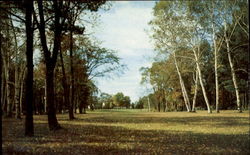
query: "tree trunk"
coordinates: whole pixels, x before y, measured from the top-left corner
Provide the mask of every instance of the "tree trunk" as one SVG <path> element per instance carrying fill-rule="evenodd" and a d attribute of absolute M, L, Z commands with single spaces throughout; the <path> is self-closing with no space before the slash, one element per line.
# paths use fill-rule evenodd
<path fill-rule="evenodd" d="M 59 52 L 61 63 L 63 77 L 62 75 L 62 83 L 64 91 L 64 106 L 65 104 L 68 108 L 70 106 L 69 103 L 70 105 L 69 97 L 69 93 L 68 88 L 66 75 L 65 71 L 63 58 L 62 54 L 61 45 L 60 48 L 60 54 Z"/>
<path fill-rule="evenodd" d="M 26 101 L 25 102 L 26 108 L 25 127 L 25 135 L 28 136 L 33 136 L 34 134 L 33 115 L 33 34 L 32 19 L 33 5 L 33 1 L 29 0 L 27 0 L 25 1 L 26 7 L 26 23 L 25 21 L 26 29 L 26 51 L 27 69 L 26 88 L 26 94 L 25 92 L 26 98 L 25 96 Z"/>
<path fill-rule="evenodd" d="M 13 32 L 14 39 L 15 43 L 15 83 L 14 88 L 15 86 L 15 91 L 13 92 L 15 92 L 14 96 L 15 104 L 16 113 L 15 115 L 16 119 L 21 119 L 20 108 L 19 98 L 20 96 L 19 97 L 20 92 L 19 94 L 20 89 L 19 84 L 20 86 L 19 81 L 20 83 L 19 78 L 19 72 L 18 57 L 18 45 L 17 40 L 16 33 L 12 20 L 11 21 L 11 25 Z"/>
<path fill-rule="evenodd" d="M 54 95 L 54 79 L 53 81 L 54 73 L 54 68 L 50 66 L 46 66 L 46 85 L 47 93 L 46 100 L 48 108 L 47 107 L 48 122 L 50 131 L 51 130 L 56 130 L 61 128 L 59 124 L 58 123 L 56 116 L 55 102 Z"/>
<path fill-rule="evenodd" d="M 203 83 L 203 80 L 201 71 L 198 58 L 197 54 L 195 50 L 193 50 L 196 62 L 198 73 L 199 79 L 203 94 L 204 99 L 207 107 L 208 113 L 212 113 L 211 109 L 210 108 L 209 102 L 207 96 L 206 90 Z M 200 52 L 199 48 L 200 49 L 198 45 L 198 52 L 199 50 Z"/>
<path fill-rule="evenodd" d="M 224 35 L 226 43 L 227 51 L 228 58 L 230 66 L 232 78 L 235 90 L 237 102 L 237 108 L 239 112 L 242 112 L 242 108 L 240 100 L 239 90 L 236 77 L 234 66 L 232 60 L 230 51 L 229 38 L 228 38 L 226 33 L 227 29 L 226 22 L 224 25 L 225 30 L 224 31 Z"/>
<path fill-rule="evenodd" d="M 24 93 L 23 89 L 24 91 L 24 86 L 26 74 L 26 67 L 24 63 L 20 68 L 21 68 L 21 73 L 19 77 L 19 89 L 20 87 L 19 96 L 20 111 L 20 114 L 23 114 L 23 91 Z"/>
<path fill-rule="evenodd" d="M 5 80 L 6 80 L 5 84 L 6 94 L 7 92 L 6 100 L 7 108 L 6 117 L 12 117 L 12 107 L 10 96 L 11 98 L 10 93 L 10 75 L 9 77 L 10 69 L 10 51 L 8 50 L 6 50 L 4 56 L 3 60 L 4 64 Z M 7 37 L 10 38 L 9 29 L 7 26 Z M 7 49 L 10 45 L 9 46 L 9 41 L 7 41 L 6 45 Z"/>
<path fill-rule="evenodd" d="M 15 71 L 15 103 L 16 113 L 15 117 L 18 119 L 21 119 L 20 102 L 20 89 L 19 85 L 20 87 L 20 82 L 18 76 L 18 71 Z"/>
<path fill-rule="evenodd" d="M 40 38 L 44 56 L 45 60 L 46 68 L 46 100 L 48 109 L 47 110 L 49 128 L 50 130 L 54 130 L 61 129 L 61 127 L 58 122 L 56 116 L 55 104 L 54 97 L 54 71 L 61 42 L 61 36 L 62 28 L 60 24 L 61 11 L 59 7 L 58 6 L 58 1 L 53 1 L 53 8 L 55 12 L 54 17 L 54 24 L 55 28 L 53 32 L 54 32 L 54 38 L 53 43 L 54 47 L 52 52 L 48 49 L 45 30 L 45 23 L 43 5 L 43 1 L 37 1 L 39 14 L 40 22 L 38 27 L 39 29 Z M 62 1 L 60 1 L 61 5 Z"/>
<path fill-rule="evenodd" d="M 45 89 L 43 90 L 45 90 L 44 94 L 45 94 L 44 107 L 44 111 L 46 115 L 47 112 L 47 104 L 48 106 L 47 101 L 47 81 L 46 83 L 47 79 L 45 77 Z"/>
<path fill-rule="evenodd" d="M 198 77 L 199 79 L 198 74 L 199 74 L 197 68 L 196 70 L 195 83 L 195 90 L 193 99 L 192 112 L 196 112 L 195 106 L 196 104 L 197 95 L 198 87 Z"/>
<path fill-rule="evenodd" d="M 86 114 L 86 105 L 84 105 L 83 108 L 83 114 Z"/>
<path fill-rule="evenodd" d="M 147 97 L 148 103 L 148 111 L 150 112 L 151 111 L 150 104 L 149 96 Z"/>
<path fill-rule="evenodd" d="M 74 96 L 75 98 L 74 89 L 75 89 L 74 86 L 74 77 L 73 62 L 73 33 L 71 29 L 70 34 L 70 70 L 71 74 L 70 79 L 71 77 L 70 93 L 71 101 L 70 99 L 69 114 L 69 118 L 70 120 L 74 119 L 73 106 L 74 108 Z"/>
<path fill-rule="evenodd" d="M 164 89 L 165 102 L 165 107 L 164 111 L 167 112 L 168 109 L 167 105 L 168 107 L 167 98 L 167 94 L 165 90 Z"/>
<path fill-rule="evenodd" d="M 160 105 L 160 101 L 158 101 L 158 112 L 160 112 L 160 107 L 161 109 Z"/>
<path fill-rule="evenodd" d="M 216 93 L 215 91 L 216 95 L 216 112 L 219 113 L 219 90 L 218 75 L 218 52 L 216 39 L 216 35 L 214 21 L 212 21 L 212 36 L 214 51 L 214 63 L 215 77 L 215 81 Z M 213 20 L 214 18 L 214 11 L 213 10 L 211 15 Z M 214 7 L 214 2 L 213 4 L 213 9 Z"/>
<path fill-rule="evenodd" d="M 84 112 L 82 111 L 83 107 L 81 103 L 79 105 L 79 113 L 82 114 Z"/>
<path fill-rule="evenodd" d="M 12 117 L 12 106 L 11 102 L 10 89 L 10 82 L 9 84 L 10 80 L 9 71 L 10 71 L 9 62 L 10 58 L 9 60 L 9 55 L 6 53 L 10 53 L 8 52 L 10 51 L 6 52 L 5 63 L 5 73 L 6 79 L 5 77 L 6 81 L 6 87 L 5 85 L 7 96 L 6 100 L 7 106 L 7 110 L 6 117 Z"/>
<path fill-rule="evenodd" d="M 180 72 L 179 69 L 176 58 L 175 51 L 174 53 L 174 61 L 176 68 L 179 78 L 182 91 L 182 93 L 186 107 L 188 112 L 192 111 L 191 110 L 190 107 L 190 103 L 186 90 L 182 77 Z"/>
<path fill-rule="evenodd" d="M 3 67 L 2 62 L 2 34 L 0 31 L 0 90 L 1 88 L 0 93 L 0 101 L 3 101 L 2 100 L 2 91 L 3 93 L 2 89 L 3 91 L 2 86 L 3 85 L 2 78 L 3 80 L 2 75 L 2 65 Z M 1 102 L 1 115 L 2 117 L 3 111 L 2 104 L 4 103 Z"/>

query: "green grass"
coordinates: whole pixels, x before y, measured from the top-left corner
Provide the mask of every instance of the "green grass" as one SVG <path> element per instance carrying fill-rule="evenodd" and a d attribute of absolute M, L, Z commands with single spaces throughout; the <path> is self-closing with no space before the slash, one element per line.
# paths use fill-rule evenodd
<path fill-rule="evenodd" d="M 38 115 L 34 116 L 35 133 L 35 137 L 24 137 L 24 119 L 20 121 L 13 119 L 3 119 L 2 122 L 2 141 L 3 153 L 10 154 L 62 154 L 250 154 L 249 147 L 250 142 L 249 133 L 249 112 L 239 113 L 235 111 L 222 111 L 218 114 L 207 114 L 206 111 L 198 111 L 197 113 L 177 112 L 169 112 L 165 113 L 151 112 L 150 113 L 140 110 L 98 110 L 84 115 L 76 114 L 77 119 L 72 121 L 68 120 L 68 115 L 64 114 L 57 115 L 59 122 L 64 129 L 54 132 L 48 130 L 47 123 L 47 117 L 44 115 Z"/>

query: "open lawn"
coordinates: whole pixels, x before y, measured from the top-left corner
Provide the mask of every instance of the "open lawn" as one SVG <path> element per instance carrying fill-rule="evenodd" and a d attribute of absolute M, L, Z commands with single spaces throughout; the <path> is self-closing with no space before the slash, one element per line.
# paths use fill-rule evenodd
<path fill-rule="evenodd" d="M 88 114 L 76 114 L 77 120 L 69 121 L 67 114 L 61 114 L 57 115 L 59 122 L 64 129 L 54 132 L 48 130 L 47 123 L 47 119 L 46 115 L 34 115 L 35 137 L 24 137 L 24 118 L 20 121 L 13 119 L 2 119 L 2 142 L 3 154 L 44 154 L 48 155 L 53 154 L 128 154 L 250 154 L 249 145 L 250 145 L 249 130 L 249 112 L 239 113 L 235 111 L 222 111 L 218 114 L 207 114 L 206 111 L 198 111 L 197 113 L 177 112 L 157 113 L 159 112 L 147 112 L 139 110 L 99 110 L 92 112 L 88 112 Z"/>

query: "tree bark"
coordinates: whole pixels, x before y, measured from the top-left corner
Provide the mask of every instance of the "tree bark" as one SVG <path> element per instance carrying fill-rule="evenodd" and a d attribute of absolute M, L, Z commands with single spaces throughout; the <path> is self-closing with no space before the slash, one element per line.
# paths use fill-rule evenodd
<path fill-rule="evenodd" d="M 47 88 L 47 81 L 46 83 L 47 79 L 46 77 L 45 79 L 45 95 L 44 108 L 45 115 L 47 112 L 47 104 L 48 106 L 47 101 L 47 91 L 48 93 Z"/>
<path fill-rule="evenodd" d="M 9 52 L 11 51 L 7 51 L 5 55 L 4 62 L 5 65 L 4 66 L 5 71 L 6 87 L 5 85 L 7 95 L 6 99 L 7 109 L 6 117 L 12 117 L 12 106 L 10 96 L 11 98 L 10 93 L 10 77 L 9 75 L 10 69 L 9 65 L 10 67 L 10 58 L 9 54 L 10 54 Z"/>
<path fill-rule="evenodd" d="M 158 111 L 159 113 L 161 108 L 160 105 L 160 101 L 158 101 Z"/>
<path fill-rule="evenodd" d="M 2 91 L 3 93 L 2 89 L 3 91 L 2 86 L 2 65 L 3 67 L 2 62 L 2 34 L 0 31 L 0 90 L 1 88 L 0 93 L 0 102 L 1 100 L 2 102 Z M 4 103 L 1 102 L 1 118 L 2 118 L 3 111 L 2 104 Z"/>
<path fill-rule="evenodd" d="M 147 97 L 148 103 L 148 111 L 150 112 L 151 111 L 150 104 L 149 96 Z"/>
<path fill-rule="evenodd" d="M 70 76 L 71 74 L 70 79 L 71 77 L 70 81 L 71 79 L 70 92 L 70 97 L 71 97 L 69 109 L 69 118 L 70 120 L 74 119 L 74 114 L 73 110 L 74 104 L 74 99 L 75 95 L 74 90 L 75 89 L 74 84 L 74 77 L 73 62 L 73 34 L 72 30 L 73 31 L 71 27 L 70 34 L 70 74 L 71 72 Z"/>
<path fill-rule="evenodd" d="M 70 103 L 69 98 L 69 94 L 67 82 L 67 79 L 65 71 L 63 58 L 62 54 L 61 45 L 60 48 L 60 54 L 59 52 L 61 62 L 62 74 L 63 74 L 62 79 L 62 83 L 64 91 L 64 106 L 65 104 L 68 108 L 70 105 L 69 105 Z"/>
<path fill-rule="evenodd" d="M 214 51 L 214 62 L 215 78 L 215 83 L 216 91 L 215 89 L 216 93 L 215 91 L 216 95 L 216 112 L 219 113 L 219 90 L 218 75 L 218 59 L 217 61 L 218 53 L 217 48 L 216 35 L 214 21 L 212 21 L 212 36 Z M 214 10 L 213 10 L 211 14 L 212 20 L 214 20 Z M 212 9 L 214 9 L 214 3 L 213 1 L 212 4 L 213 2 L 212 6 L 213 5 Z"/>
<path fill-rule="evenodd" d="M 37 1 L 39 13 L 40 21 L 40 23 L 38 23 L 38 27 L 40 36 L 41 43 L 45 60 L 46 68 L 46 95 L 47 93 L 46 100 L 48 109 L 47 110 L 49 128 L 50 130 L 54 130 L 61 129 L 61 127 L 58 122 L 56 116 L 55 106 L 54 95 L 54 71 L 59 50 L 61 42 L 61 36 L 62 28 L 60 24 L 60 13 L 61 15 L 60 9 L 58 5 L 58 1 L 54 0 L 56 1 L 53 1 L 53 8 L 55 12 L 54 25 L 54 40 L 53 45 L 54 45 L 52 53 L 49 50 L 47 46 L 46 36 L 45 31 L 45 22 L 44 18 L 43 1 Z M 60 1 L 61 5 L 62 1 Z"/>
<path fill-rule="evenodd" d="M 46 82 L 47 94 L 46 99 L 48 104 L 46 105 L 48 106 L 47 111 L 48 119 L 49 129 L 52 130 L 56 130 L 61 128 L 59 124 L 58 123 L 56 116 L 55 102 L 54 95 L 55 97 L 54 88 L 54 79 L 53 81 L 54 73 L 54 67 L 48 66 L 46 68 Z"/>
<path fill-rule="evenodd" d="M 165 89 L 164 91 L 165 103 L 165 107 L 164 111 L 167 112 L 168 108 L 167 105 L 168 107 L 167 98 L 167 94 Z"/>
<path fill-rule="evenodd" d="M 206 90 L 203 83 L 203 80 L 201 71 L 198 58 L 196 51 L 193 49 L 194 54 L 197 68 L 198 72 L 199 79 L 203 94 L 204 99 L 207 107 L 208 113 L 212 113 L 211 109 L 210 108 L 209 102 L 207 96 Z M 200 52 L 199 48 L 200 49 L 198 45 L 198 52 L 199 50 Z"/>
<path fill-rule="evenodd" d="M 239 90 L 238 86 L 235 72 L 234 65 L 232 61 L 232 59 L 230 49 L 229 39 L 227 35 L 227 25 L 225 22 L 224 27 L 224 35 L 227 49 L 227 53 L 230 66 L 232 78 L 235 90 L 236 97 L 237 101 L 236 100 L 237 104 L 237 108 L 240 113 L 242 112 L 242 108 L 240 99 Z"/>
<path fill-rule="evenodd" d="M 193 99 L 192 112 L 196 112 L 195 106 L 196 104 L 197 95 L 198 87 L 198 77 L 199 79 L 198 74 L 199 74 L 197 68 L 196 70 L 195 83 L 195 90 Z"/>
<path fill-rule="evenodd" d="M 11 19 L 11 25 L 13 32 L 14 39 L 15 43 L 15 86 L 14 84 L 15 90 L 14 98 L 15 102 L 15 107 L 16 113 L 15 115 L 16 119 L 21 119 L 20 106 L 19 99 L 20 95 L 19 97 L 20 92 L 19 75 L 20 77 L 19 73 L 18 56 L 18 46 L 16 34 L 15 28 L 13 24 L 13 22 Z"/>
<path fill-rule="evenodd" d="M 182 93 L 186 107 L 188 112 L 191 112 L 190 106 L 190 102 L 188 97 L 184 83 L 180 72 L 179 69 L 176 58 L 175 51 L 174 54 L 174 62 L 179 78 L 182 91 Z"/>
<path fill-rule="evenodd" d="M 4 75 L 5 75 L 5 87 L 4 87 L 6 90 L 6 102 L 7 108 L 6 115 L 4 116 L 8 117 L 12 117 L 12 106 L 10 96 L 11 98 L 10 93 L 10 75 L 9 77 L 10 71 L 10 50 L 8 49 L 10 45 L 9 42 L 11 41 L 7 40 L 6 45 L 6 50 L 3 54 Z M 6 29 L 7 29 L 6 32 L 7 38 L 10 39 L 9 26 L 7 26 Z M 10 20 L 9 16 L 6 22 L 8 22 L 5 24 L 9 25 Z"/>
<path fill-rule="evenodd" d="M 1 89 L 2 95 L 1 102 L 2 110 L 4 111 L 2 111 L 5 116 L 6 112 L 6 97 L 7 95 L 6 86 L 5 82 L 6 84 L 6 80 L 5 77 L 6 79 L 5 72 L 4 64 L 3 62 L 2 71 L 3 69 L 2 75 L 3 73 L 2 78 L 2 85 Z"/>
<path fill-rule="evenodd" d="M 33 115 L 33 34 L 32 19 L 33 5 L 33 1 L 31 0 L 27 0 L 25 1 L 26 7 L 26 23 L 25 21 L 26 29 L 26 51 L 27 69 L 26 88 L 26 94 L 25 92 L 26 98 L 25 96 L 26 101 L 25 102 L 26 108 L 25 127 L 25 135 L 28 136 L 33 136 L 34 134 Z"/>

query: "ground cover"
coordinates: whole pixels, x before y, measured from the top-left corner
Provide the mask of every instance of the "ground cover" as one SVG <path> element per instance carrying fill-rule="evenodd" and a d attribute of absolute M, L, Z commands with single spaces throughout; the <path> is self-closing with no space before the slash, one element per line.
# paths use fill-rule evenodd
<path fill-rule="evenodd" d="M 97 110 L 84 115 L 76 114 L 77 119 L 70 121 L 67 114 L 58 114 L 57 117 L 63 129 L 55 132 L 48 130 L 47 123 L 47 119 L 46 115 L 34 115 L 35 137 L 24 137 L 24 120 L 7 119 L 5 118 L 2 119 L 2 148 L 3 154 L 95 154 L 208 154 L 250 154 L 249 147 L 250 142 L 249 133 L 249 113 L 245 111 L 244 113 L 238 113 L 235 111 L 222 111 L 218 114 L 209 114 L 205 111 L 198 111 L 197 113 L 177 112 L 169 112 L 165 113 L 153 112 L 147 112 L 140 110 L 119 110 Z"/>

